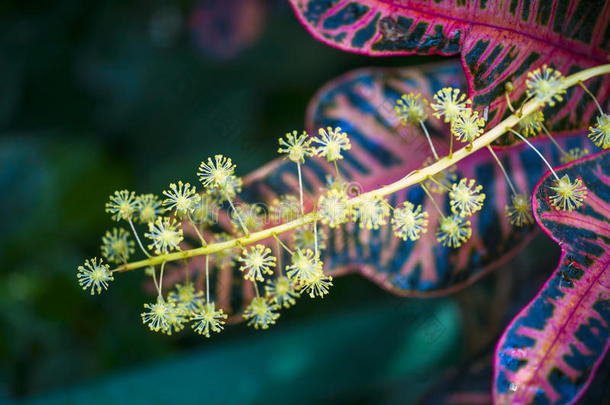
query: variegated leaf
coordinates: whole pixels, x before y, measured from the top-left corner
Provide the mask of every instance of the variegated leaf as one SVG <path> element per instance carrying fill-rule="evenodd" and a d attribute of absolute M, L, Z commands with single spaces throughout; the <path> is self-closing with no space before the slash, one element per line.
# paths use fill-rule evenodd
<path fill-rule="evenodd" d="M 519 100 L 524 100 L 525 74 L 545 64 L 553 66 L 565 74 L 608 62 L 610 50 L 610 2 L 602 0 L 514 0 L 508 1 L 418 0 L 290 0 L 297 17 L 315 38 L 340 49 L 374 56 L 420 54 L 459 55 L 467 77 L 470 96 L 479 108 L 489 106 L 490 124 L 495 124 L 508 112 L 504 94 L 505 83 L 512 80 L 517 90 L 510 96 Z M 565 98 L 568 100 L 552 112 L 546 108 L 545 115 L 552 118 L 554 132 L 587 127 L 596 114 L 595 106 L 580 88 L 571 88 Z M 591 81 L 588 85 L 603 103 L 610 96 L 610 78 L 606 76 Z"/>
<path fill-rule="evenodd" d="M 573 212 L 558 211 L 547 202 L 554 177 L 548 174 L 540 181 L 535 190 L 534 207 L 536 219 L 548 235 L 561 246 L 562 252 L 560 263 L 538 294 L 513 320 L 504 333 L 496 348 L 494 386 L 495 403 L 538 403 L 557 404 L 574 403 L 582 394 L 592 379 L 610 344 L 610 152 L 604 152 L 565 166 L 557 171 L 560 176 L 568 174 L 572 180 L 580 178 L 589 192 L 582 207 Z"/>

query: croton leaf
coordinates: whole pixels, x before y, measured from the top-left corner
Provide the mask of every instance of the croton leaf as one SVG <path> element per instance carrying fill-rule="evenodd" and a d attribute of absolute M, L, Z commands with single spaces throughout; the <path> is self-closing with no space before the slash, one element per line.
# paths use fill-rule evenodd
<path fill-rule="evenodd" d="M 565 166 L 557 171 L 560 177 L 566 174 L 572 179 L 581 179 L 588 191 L 584 206 L 572 212 L 557 211 L 549 203 L 549 187 L 553 185 L 554 177 L 547 174 L 536 187 L 533 203 L 536 220 L 549 236 L 561 246 L 562 252 L 559 264 L 551 276 L 536 296 L 510 323 L 497 345 L 495 358 L 494 395 L 496 403 L 573 403 L 580 397 L 592 379 L 610 344 L 610 152 L 602 152 Z"/>
<path fill-rule="evenodd" d="M 404 242 L 393 235 L 391 227 L 386 225 L 379 230 L 361 229 L 352 223 L 340 228 L 324 229 L 328 237 L 322 258 L 328 271 L 335 276 L 351 272 L 359 272 L 388 290 L 400 295 L 421 296 L 445 294 L 474 281 L 518 251 L 534 234 L 535 226 L 515 228 L 506 221 L 504 210 L 511 193 L 488 150 L 482 150 L 462 162 L 453 174 L 475 179 L 483 186 L 487 196 L 483 209 L 472 218 L 473 238 L 459 249 L 444 248 L 436 241 L 435 232 L 439 217 L 421 189 L 416 186 L 392 196 L 388 201 L 395 207 L 405 200 L 424 205 L 430 215 L 429 231 L 417 242 Z M 416 90 L 428 95 L 445 86 L 459 86 L 464 83 L 458 63 L 447 63 L 420 68 L 364 69 L 349 73 L 324 86 L 309 105 L 306 128 L 313 134 L 320 127 L 339 126 L 349 134 L 353 146 L 339 165 L 343 177 L 358 191 L 368 191 L 397 180 L 413 170 L 419 168 L 430 154 L 426 140 L 418 127 L 402 127 L 394 116 L 393 105 L 402 92 Z M 278 159 L 246 177 L 242 197 L 244 201 L 268 203 L 282 194 L 298 195 L 298 181 L 296 165 L 288 160 Z M 497 152 L 517 186 L 524 193 L 529 194 L 546 169 L 534 152 L 521 146 L 514 146 Z M 242 275 L 227 265 L 214 279 L 219 302 L 227 309 L 237 309 L 254 294 L 251 283 L 241 283 Z M 315 199 L 326 184 L 326 176 L 335 174 L 335 167 L 317 158 L 307 159 L 303 169 L 303 177 L 306 208 L 311 211 Z M 446 153 L 447 147 L 438 141 L 438 135 L 449 130 L 446 124 L 432 118 L 428 123 L 438 149 Z M 551 162 L 558 163 L 560 154 L 546 139 L 534 142 Z M 576 135 L 558 139 L 566 147 L 581 147 L 588 138 Z M 435 194 L 436 201 L 449 213 L 446 194 Z M 202 268 L 202 263 L 195 262 L 192 268 Z"/>
<path fill-rule="evenodd" d="M 516 87 L 512 97 L 524 100 L 525 82 L 524 74 L 545 64 L 553 66 L 565 74 L 607 62 L 610 49 L 610 2 L 602 0 L 542 0 L 480 1 L 446 0 L 424 1 L 410 0 L 290 0 L 299 19 L 315 38 L 340 49 L 374 56 L 418 54 L 432 54 L 451 55 L 459 53 L 468 81 L 469 94 L 476 106 L 489 106 L 490 124 L 496 124 L 508 111 L 504 99 L 505 83 L 512 80 Z M 580 88 L 571 88 L 560 110 L 552 114 L 553 131 L 584 128 L 591 122 L 595 114 L 595 106 Z M 610 94 L 610 76 L 591 81 L 589 87 L 601 100 L 607 100 Z"/>

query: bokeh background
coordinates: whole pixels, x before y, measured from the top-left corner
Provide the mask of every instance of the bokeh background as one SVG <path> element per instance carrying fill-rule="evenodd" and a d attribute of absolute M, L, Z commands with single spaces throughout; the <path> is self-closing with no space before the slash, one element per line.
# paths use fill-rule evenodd
<path fill-rule="evenodd" d="M 450 297 L 425 300 L 397 298 L 355 275 L 338 279 L 328 299 L 301 301 L 295 308 L 283 312 L 279 323 L 269 331 L 257 332 L 239 324 L 208 340 L 188 332 L 169 337 L 149 332 L 140 322 L 141 303 L 149 301 L 138 272 L 122 276 L 105 295 L 91 297 L 78 287 L 74 271 L 84 258 L 97 254 L 103 231 L 113 225 L 102 207 L 114 189 L 128 188 L 144 192 L 158 192 L 178 178 L 196 183 L 195 170 L 201 160 L 214 152 L 232 155 L 243 175 L 275 157 L 277 137 L 289 130 L 302 127 L 308 101 L 322 84 L 347 71 L 364 66 L 403 66 L 434 62 L 442 58 L 421 56 L 375 59 L 344 53 L 317 42 L 300 26 L 286 1 L 256 0 L 181 1 L 57 0 L 49 3 L 8 0 L 0 2 L 0 317 L 0 403 L 74 404 L 117 403 L 382 403 L 447 402 L 446 393 L 456 389 L 480 393 L 481 403 L 486 403 L 491 381 L 490 357 L 493 344 L 512 315 L 532 297 L 556 263 L 560 250 L 541 234 L 527 250 L 478 283 Z M 594 385 L 591 392 L 599 398 L 610 398 L 606 387 Z M 452 378 L 463 369 L 472 371 L 472 378 Z"/>

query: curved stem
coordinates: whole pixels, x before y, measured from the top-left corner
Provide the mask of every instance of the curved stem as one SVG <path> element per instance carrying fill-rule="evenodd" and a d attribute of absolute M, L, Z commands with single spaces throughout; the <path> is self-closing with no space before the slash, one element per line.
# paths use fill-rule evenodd
<path fill-rule="evenodd" d="M 423 121 L 421 120 L 419 120 L 420 125 L 422 129 L 424 132 L 434 156 L 437 161 L 439 160 L 439 157 L 435 149 L 428 131 Z"/>
<path fill-rule="evenodd" d="M 534 150 L 543 161 L 550 170 L 554 176 L 557 180 L 560 180 L 557 174 L 551 165 L 536 147 L 533 145 L 524 137 L 516 131 L 509 129 L 510 132 L 517 136 L 523 141 L 532 149 Z"/>
<path fill-rule="evenodd" d="M 377 196 L 382 197 L 389 195 L 425 180 L 428 176 L 432 176 L 452 166 L 466 157 L 490 144 L 511 129 L 525 116 L 541 108 L 543 104 L 536 99 L 532 99 L 520 107 L 520 116 L 513 114 L 473 141 L 469 151 L 465 146 L 454 152 L 451 157 L 445 157 L 422 169 L 412 172 L 395 182 L 359 195 L 348 200 L 348 206 L 359 204 L 363 199 Z M 170 253 L 153 257 L 119 266 L 113 271 L 118 272 L 129 271 L 144 267 L 151 266 L 167 261 L 172 261 L 209 254 L 240 246 L 244 246 L 295 229 L 314 222 L 317 218 L 314 213 L 308 213 L 298 219 L 231 240 L 209 244 L 204 247 Z M 610 74 L 610 64 L 584 70 L 565 78 L 562 89 L 571 87 L 590 78 L 605 74 Z"/>
<path fill-rule="evenodd" d="M 489 145 L 487 145 L 487 147 L 489 151 L 492 155 L 503 173 L 505 178 L 513 193 L 513 195 L 517 195 L 516 189 L 513 184 L 505 168 L 494 151 L 493 152 L 493 148 Z"/>
<path fill-rule="evenodd" d="M 151 258 L 151 256 L 143 246 L 141 242 L 137 232 L 131 219 L 130 217 L 128 220 L 129 223 L 135 238 L 140 248 L 143 252 L 148 258 Z"/>

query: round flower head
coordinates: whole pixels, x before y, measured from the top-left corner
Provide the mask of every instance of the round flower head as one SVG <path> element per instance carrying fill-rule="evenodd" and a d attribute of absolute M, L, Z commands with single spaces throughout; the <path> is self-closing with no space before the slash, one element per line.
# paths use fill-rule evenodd
<path fill-rule="evenodd" d="M 453 120 L 459 113 L 467 108 L 466 105 L 470 100 L 466 100 L 465 94 L 460 93 L 460 89 L 448 87 L 440 90 L 433 96 L 435 102 L 431 104 L 432 109 L 437 112 L 432 114 L 437 118 L 444 117 L 444 122 L 447 123 Z"/>
<path fill-rule="evenodd" d="M 458 215 L 442 217 L 436 234 L 437 239 L 443 246 L 455 248 L 459 247 L 471 237 L 471 225 L 470 221 L 464 220 Z"/>
<path fill-rule="evenodd" d="M 239 219 L 240 218 L 248 231 L 256 231 L 262 229 L 264 224 L 263 210 L 262 210 L 261 206 L 254 204 L 241 204 L 235 206 L 235 210 L 231 212 L 231 222 L 236 232 L 242 231 L 242 228 Z"/>
<path fill-rule="evenodd" d="M 542 130 L 542 126 L 544 121 L 544 116 L 541 110 L 538 110 L 533 112 L 528 115 L 522 117 L 518 124 L 521 134 L 526 137 L 535 136 Z"/>
<path fill-rule="evenodd" d="M 201 225 L 211 225 L 217 222 L 217 214 L 218 206 L 215 200 L 208 194 L 202 194 L 198 202 L 193 205 L 190 215 L 191 220 L 196 224 Z"/>
<path fill-rule="evenodd" d="M 318 203 L 318 213 L 320 216 L 321 220 L 324 224 L 328 224 L 331 228 L 336 227 L 347 221 L 350 212 L 350 208 L 347 203 L 348 199 L 346 194 L 333 189 L 332 189 L 326 193 L 320 196 Z"/>
<path fill-rule="evenodd" d="M 323 229 L 317 229 L 317 238 L 316 235 L 313 225 L 309 225 L 298 228 L 294 231 L 293 236 L 293 242 L 294 246 L 303 250 L 308 249 L 316 252 L 315 245 L 317 240 L 317 250 L 323 250 L 327 247 L 325 243 L 327 235 Z"/>
<path fill-rule="evenodd" d="M 130 220 L 136 211 L 137 207 L 135 193 L 127 190 L 122 190 L 120 191 L 115 191 L 115 193 L 109 197 L 109 202 L 106 203 L 106 212 L 111 213 L 112 217 L 115 221 L 126 220 L 126 221 Z"/>
<path fill-rule="evenodd" d="M 278 153 L 282 153 L 287 155 L 287 158 L 296 163 L 304 163 L 305 157 L 313 155 L 313 151 L 310 145 L 312 140 L 304 130 L 300 136 L 295 129 L 292 133 L 286 133 L 285 138 L 279 138 L 279 146 Z"/>
<path fill-rule="evenodd" d="M 146 311 L 141 314 L 143 323 L 149 327 L 149 329 L 155 332 L 161 331 L 165 333 L 171 332 L 172 323 L 175 321 L 174 314 L 175 309 L 172 303 L 166 301 L 159 295 L 155 303 L 145 303 L 144 307 Z"/>
<path fill-rule="evenodd" d="M 511 197 L 511 204 L 506 206 L 505 207 L 505 213 L 508 218 L 510 223 L 515 226 L 520 227 L 533 223 L 533 219 L 531 203 L 529 199 L 524 195 L 520 194 L 516 194 Z"/>
<path fill-rule="evenodd" d="M 112 231 L 107 231 L 104 237 L 102 237 L 102 254 L 109 262 L 116 263 L 122 263 L 126 262 L 134 251 L 134 242 L 130 239 L 130 235 L 124 228 L 113 228 Z"/>
<path fill-rule="evenodd" d="M 583 201 L 586 197 L 587 191 L 580 178 L 572 182 L 567 174 L 558 180 L 555 180 L 554 185 L 549 188 L 555 193 L 549 197 L 550 204 L 559 210 L 571 211 L 583 205 Z"/>
<path fill-rule="evenodd" d="M 225 314 L 221 308 L 216 309 L 214 302 L 210 302 L 201 306 L 199 310 L 192 315 L 190 319 L 193 321 L 192 327 L 197 333 L 209 338 L 211 332 L 219 333 L 223 330 L 227 314 Z"/>
<path fill-rule="evenodd" d="M 327 129 L 319 128 L 319 137 L 315 137 L 313 141 L 321 146 L 314 148 L 315 153 L 319 156 L 326 158 L 329 163 L 343 158 L 341 152 L 346 151 L 351 149 L 351 144 L 346 133 L 341 131 L 341 127 L 332 128 L 327 126 Z"/>
<path fill-rule="evenodd" d="M 286 271 L 288 277 L 300 286 L 305 285 L 315 278 L 318 273 L 322 272 L 323 263 L 319 260 L 319 255 L 315 255 L 313 251 L 309 249 L 301 250 L 303 249 L 297 249 L 293 254 L 291 258 L 291 265 L 287 266 Z"/>
<path fill-rule="evenodd" d="M 191 282 L 185 285 L 177 284 L 174 291 L 171 291 L 168 295 L 168 300 L 175 305 L 175 308 L 184 315 L 190 315 L 194 313 L 199 309 L 203 302 L 202 297 L 204 292 L 200 291 L 196 291 L 194 284 Z"/>
<path fill-rule="evenodd" d="M 320 268 L 320 271 L 316 272 L 310 280 L 299 287 L 299 293 L 305 291 L 311 298 L 315 298 L 317 296 L 321 298 L 329 292 L 329 288 L 333 285 L 331 276 L 325 276 Z"/>
<path fill-rule="evenodd" d="M 326 184 L 325 187 L 320 187 L 320 190 L 323 191 L 335 190 L 339 192 L 343 193 L 347 195 L 350 187 L 350 184 L 341 177 L 337 176 L 326 175 L 325 180 Z"/>
<path fill-rule="evenodd" d="M 273 325 L 279 317 L 279 314 L 272 312 L 278 309 L 276 305 L 268 303 L 263 297 L 255 297 L 244 311 L 243 316 L 248 322 L 247 325 L 252 326 L 257 329 L 268 329 L 270 325 Z"/>
<path fill-rule="evenodd" d="M 169 189 L 162 192 L 167 198 L 162 202 L 165 209 L 169 211 L 175 209 L 178 218 L 182 218 L 189 214 L 190 212 L 199 201 L 200 197 L 196 192 L 195 186 L 191 187 L 189 183 L 183 183 L 179 180 L 178 184 L 170 183 Z"/>
<path fill-rule="evenodd" d="M 554 106 L 556 101 L 562 101 L 562 96 L 560 95 L 566 92 L 562 87 L 564 79 L 561 73 L 545 65 L 541 66 L 543 67 L 528 73 L 528 77 L 526 81 L 527 89 L 526 93 L 528 97 L 533 97 L 544 103 L 548 103 L 550 106 Z"/>
<path fill-rule="evenodd" d="M 352 213 L 353 219 L 354 222 L 359 221 L 360 228 L 375 229 L 379 229 L 380 226 L 387 224 L 387 218 L 389 215 L 390 210 L 386 201 L 380 197 L 376 196 L 363 196 L 362 200 L 354 206 Z"/>
<path fill-rule="evenodd" d="M 152 240 L 152 244 L 149 245 L 149 249 L 154 249 L 156 254 L 165 254 L 173 250 L 179 250 L 179 244 L 183 239 L 183 233 L 182 229 L 178 229 L 179 225 L 174 219 L 166 217 L 160 217 L 153 223 L 149 223 L 149 233 L 145 233 L 145 236 Z"/>
<path fill-rule="evenodd" d="M 270 302 L 277 305 L 278 307 L 282 307 L 288 308 L 296 303 L 296 298 L 298 298 L 299 294 L 295 289 L 295 285 L 291 279 L 281 276 L 273 280 L 268 280 L 265 289 L 265 298 Z"/>
<path fill-rule="evenodd" d="M 109 282 L 114 280 L 112 273 L 109 269 L 109 265 L 103 264 L 102 259 L 93 258 L 85 261 L 84 266 L 79 266 L 77 275 L 78 281 L 83 290 L 90 288 L 91 295 L 96 294 L 94 293 L 101 294 L 102 289 L 106 290 Z"/>
<path fill-rule="evenodd" d="M 428 219 L 428 213 L 422 210 L 421 204 L 416 207 L 408 201 L 403 203 L 403 207 L 395 209 L 392 220 L 392 224 L 394 232 L 397 236 L 405 241 L 408 239 L 414 241 L 420 238 L 421 234 L 427 232 Z"/>
<path fill-rule="evenodd" d="M 140 223 L 150 223 L 155 221 L 165 210 L 161 207 L 161 202 L 157 196 L 153 194 L 145 194 L 139 195 L 136 199 L 136 203 L 137 217 Z"/>
<path fill-rule="evenodd" d="M 272 275 L 273 273 L 273 269 L 276 265 L 276 258 L 271 253 L 271 249 L 259 244 L 249 249 L 244 249 L 238 260 L 243 264 L 239 267 L 240 271 L 245 272 L 244 279 L 252 281 L 264 281 L 263 274 Z"/>
<path fill-rule="evenodd" d="M 282 223 L 291 221 L 299 218 L 300 214 L 300 203 L 298 198 L 292 195 L 283 195 L 278 199 L 274 199 L 271 205 L 271 216 L 273 221 Z"/>
<path fill-rule="evenodd" d="M 594 127 L 590 127 L 588 136 L 595 145 L 604 149 L 610 148 L 610 115 L 606 114 L 602 114 L 596 118 L 596 124 Z"/>
<path fill-rule="evenodd" d="M 214 156 L 214 161 L 210 158 L 208 158 L 207 162 L 201 162 L 198 173 L 199 178 L 205 187 L 211 190 L 218 190 L 223 192 L 227 189 L 231 182 L 231 180 L 234 176 L 235 165 L 233 164 L 231 159 L 219 154 Z"/>
<path fill-rule="evenodd" d="M 421 94 L 407 93 L 409 94 L 404 94 L 396 101 L 395 112 L 400 121 L 403 125 L 407 125 L 409 123 L 414 124 L 418 124 L 427 118 L 427 114 L 424 105 L 420 99 Z"/>
<path fill-rule="evenodd" d="M 474 111 L 470 108 L 466 108 L 457 115 L 451 122 L 451 133 L 459 140 L 466 143 L 471 143 L 479 136 L 483 133 L 483 129 L 485 125 L 485 120 L 479 116 L 477 111 Z"/>
<path fill-rule="evenodd" d="M 588 155 L 590 151 L 586 148 L 572 148 L 567 151 L 567 155 L 564 155 L 560 157 L 560 161 L 562 164 L 566 164 L 575 161 L 584 157 Z"/>
<path fill-rule="evenodd" d="M 478 211 L 482 208 L 486 195 L 481 193 L 482 187 L 481 185 L 475 186 L 475 180 L 471 179 L 462 178 L 459 183 L 454 183 L 449 194 L 451 208 L 453 213 L 462 217 L 469 216 Z"/>
<path fill-rule="evenodd" d="M 169 328 L 162 331 L 168 335 L 170 335 L 174 332 L 178 332 L 184 329 L 184 325 L 187 321 L 185 314 L 182 310 L 176 307 L 174 303 L 169 303 L 173 309 L 169 314 L 169 324 L 170 324 Z"/>

